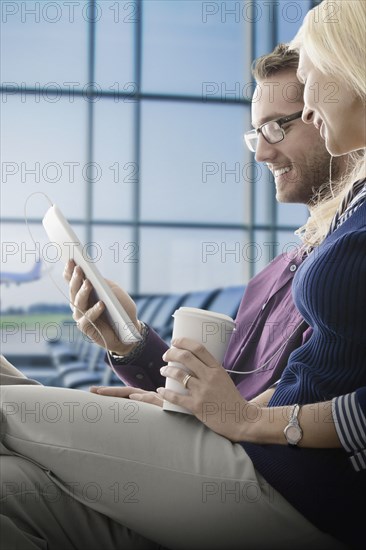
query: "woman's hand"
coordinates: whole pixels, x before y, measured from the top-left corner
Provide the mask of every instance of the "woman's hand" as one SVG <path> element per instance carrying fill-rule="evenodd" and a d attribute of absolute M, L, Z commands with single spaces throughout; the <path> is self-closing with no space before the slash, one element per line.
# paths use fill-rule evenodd
<path fill-rule="evenodd" d="M 71 259 L 65 266 L 64 277 L 69 283 L 69 296 L 74 319 L 77 323 L 79 329 L 96 343 L 104 348 L 107 344 L 107 349 L 119 355 L 127 355 L 138 343 L 127 344 L 122 343 L 108 322 L 104 313 L 105 307 L 104 303 L 96 300 L 90 281 L 86 280 L 82 269 L 75 264 Z M 136 306 L 130 296 L 117 285 L 111 281 L 106 280 L 114 293 L 136 327 L 141 333 L 141 325 L 137 318 Z M 99 333 L 93 326 L 90 321 L 95 325 L 103 336 L 105 340 L 105 342 Z"/>
<path fill-rule="evenodd" d="M 244 400 L 226 371 L 207 350 L 203 345 L 187 338 L 180 338 L 172 341 L 172 347 L 163 356 L 164 361 L 178 362 L 184 366 L 192 375 L 187 384 L 189 395 L 182 395 L 164 388 L 158 388 L 157 393 L 169 402 L 186 408 L 212 430 L 232 441 L 239 441 L 244 440 L 243 433 L 246 424 L 253 412 L 257 407 Z M 164 366 L 160 371 L 163 376 L 173 378 L 181 383 L 188 372 L 173 366 Z"/>
<path fill-rule="evenodd" d="M 143 390 L 139 388 L 136 388 L 128 386 L 109 386 L 92 386 L 89 391 L 100 395 L 104 395 L 116 397 L 121 398 L 128 398 L 134 400 L 148 403 L 163 407 L 163 399 L 156 392 Z"/>

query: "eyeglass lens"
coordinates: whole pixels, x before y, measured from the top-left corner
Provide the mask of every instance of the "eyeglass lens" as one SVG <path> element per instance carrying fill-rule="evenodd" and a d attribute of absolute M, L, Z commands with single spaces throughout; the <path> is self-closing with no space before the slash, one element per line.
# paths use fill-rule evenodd
<path fill-rule="evenodd" d="M 263 125 L 263 126 L 261 130 L 265 138 L 268 142 L 273 144 L 278 142 L 282 140 L 284 135 L 282 129 L 277 122 L 271 121 Z"/>

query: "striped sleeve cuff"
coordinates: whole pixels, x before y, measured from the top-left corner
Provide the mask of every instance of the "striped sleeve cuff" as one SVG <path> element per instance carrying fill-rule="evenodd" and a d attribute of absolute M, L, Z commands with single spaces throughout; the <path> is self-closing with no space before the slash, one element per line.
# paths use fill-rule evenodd
<path fill-rule="evenodd" d="M 332 414 L 338 436 L 343 447 L 351 455 L 350 460 L 355 471 L 366 470 L 366 419 L 359 403 L 355 392 L 343 396 L 337 397 L 332 400 Z"/>

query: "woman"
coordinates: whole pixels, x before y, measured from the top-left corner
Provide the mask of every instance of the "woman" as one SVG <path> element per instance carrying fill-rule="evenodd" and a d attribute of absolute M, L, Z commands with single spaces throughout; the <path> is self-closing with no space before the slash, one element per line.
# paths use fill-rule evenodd
<path fill-rule="evenodd" d="M 313 337 L 292 355 L 267 408 L 248 406 L 227 374 L 204 348 L 187 339 L 176 340 L 163 359 L 185 364 L 194 375 L 188 382 L 189 396 L 180 396 L 163 388 L 157 389 L 160 396 L 191 410 L 198 417 L 166 413 L 149 404 L 122 400 L 117 404 L 104 395 L 94 402 L 94 417 L 89 410 L 90 395 L 73 391 L 74 403 L 70 407 L 70 392 L 55 388 L 59 415 L 71 410 L 75 413 L 65 422 L 52 422 L 49 418 L 50 397 L 48 388 L 17 387 L 17 394 L 4 387 L 6 418 L 4 444 L 12 451 L 40 463 L 48 477 L 65 492 L 67 481 L 77 485 L 74 497 L 81 502 L 84 488 L 94 480 L 100 489 L 94 498 L 89 497 L 88 506 L 147 538 L 139 546 L 133 541 L 130 548 L 156 548 L 160 544 L 169 548 L 284 548 L 295 547 L 338 548 L 337 539 L 350 546 L 360 547 L 363 542 L 364 499 L 366 491 L 366 470 L 354 469 L 340 443 L 340 436 L 330 414 L 331 407 L 341 410 L 348 397 L 334 398 L 350 393 L 361 414 L 366 415 L 366 352 L 363 333 L 366 271 L 366 204 L 361 189 L 332 224 L 329 236 L 299 269 L 294 281 L 294 298 L 303 316 L 313 328 Z M 363 2 L 325 2 L 308 14 L 295 46 L 300 48 L 299 76 L 305 81 L 305 100 L 304 121 L 321 126 L 329 150 L 334 156 L 365 148 L 365 92 L 360 75 L 366 53 L 363 44 L 365 6 Z M 321 94 L 331 80 L 339 86 L 339 102 L 336 109 Z M 161 374 L 183 381 L 181 371 L 169 365 Z M 287 429 L 295 446 L 289 447 L 283 434 L 292 415 L 296 430 Z M 36 412 L 28 422 L 22 422 L 22 402 Z M 328 7 L 338 7 L 338 19 L 330 25 Z M 319 101 L 312 101 L 310 95 L 315 83 L 319 85 Z M 93 419 L 104 427 L 95 439 Z M 204 414 L 208 404 L 214 404 L 215 414 Z M 353 190 L 353 179 L 342 194 Z M 357 179 L 366 176 L 359 165 Z M 313 41 L 317 41 L 314 53 L 309 54 Z M 352 65 L 340 61 L 352 57 Z M 346 127 L 352 120 L 352 132 Z"/>

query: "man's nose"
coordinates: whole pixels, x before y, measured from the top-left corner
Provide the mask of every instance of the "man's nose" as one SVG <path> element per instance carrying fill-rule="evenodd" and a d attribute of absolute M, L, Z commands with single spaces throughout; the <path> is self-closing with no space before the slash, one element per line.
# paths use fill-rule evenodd
<path fill-rule="evenodd" d="M 267 142 L 259 132 L 257 146 L 255 154 L 255 160 L 258 162 L 268 162 L 272 161 L 275 157 L 277 153 L 276 152 L 276 146 Z"/>
<path fill-rule="evenodd" d="M 305 124 L 312 124 L 313 122 L 314 115 L 314 111 L 305 106 L 304 107 L 302 115 L 302 119 Z"/>

